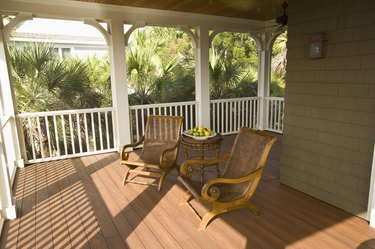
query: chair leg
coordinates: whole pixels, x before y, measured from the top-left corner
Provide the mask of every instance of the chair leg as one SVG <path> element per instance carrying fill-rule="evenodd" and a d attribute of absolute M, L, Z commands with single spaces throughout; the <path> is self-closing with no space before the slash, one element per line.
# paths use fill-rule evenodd
<path fill-rule="evenodd" d="M 123 181 L 123 185 L 125 185 L 128 178 L 130 174 L 131 167 L 128 166 L 127 171 L 126 169 L 125 175 Z"/>
<path fill-rule="evenodd" d="M 180 175 L 180 166 L 177 164 L 176 163 L 175 168 L 176 170 L 178 175 Z"/>
<path fill-rule="evenodd" d="M 162 185 L 167 174 L 166 172 L 163 172 L 160 178 L 158 186 L 158 191 L 160 191 L 162 187 Z"/>
<path fill-rule="evenodd" d="M 251 203 L 249 203 L 248 202 L 247 207 L 254 215 L 259 216 L 260 214 L 260 209 L 258 207 Z"/>
<path fill-rule="evenodd" d="M 220 173 L 219 164 L 216 165 L 217 172 L 217 176 L 220 177 Z"/>
<path fill-rule="evenodd" d="M 181 199 L 179 204 L 180 206 L 187 203 L 191 197 L 192 195 L 190 191 L 186 191 L 186 192 L 183 198 Z"/>
<path fill-rule="evenodd" d="M 205 230 L 205 229 L 210 221 L 216 216 L 219 214 L 226 212 L 228 210 L 222 209 L 224 210 L 213 210 L 204 215 L 204 216 L 201 221 L 199 225 L 198 231 Z"/>

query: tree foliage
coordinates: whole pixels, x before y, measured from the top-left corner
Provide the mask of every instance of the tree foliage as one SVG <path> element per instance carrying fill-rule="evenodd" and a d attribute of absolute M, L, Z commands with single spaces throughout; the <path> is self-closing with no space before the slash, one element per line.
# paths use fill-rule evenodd
<path fill-rule="evenodd" d="M 55 110 L 83 108 L 101 105 L 97 102 L 97 98 L 92 97 L 96 95 L 90 85 L 90 80 L 86 71 L 87 67 L 85 63 L 76 59 L 60 59 L 56 52 L 51 44 L 43 43 L 12 43 L 10 46 L 10 54 L 12 69 L 12 80 L 14 87 L 19 111 L 24 112 L 31 112 Z"/>
<path fill-rule="evenodd" d="M 231 98 L 242 97 L 256 96 L 257 90 L 257 75 L 258 61 L 255 41 L 251 38 L 249 34 L 224 32 L 217 35 L 212 43 L 212 47 L 210 51 L 210 91 L 211 99 Z"/>
<path fill-rule="evenodd" d="M 108 56 L 100 58 L 92 56 L 84 60 L 75 58 L 59 58 L 52 44 L 38 43 L 12 43 L 10 47 L 13 82 L 15 90 L 18 109 L 23 112 L 103 107 L 112 106 L 112 98 L 110 78 L 110 68 Z M 129 101 L 131 105 L 188 101 L 195 99 L 195 51 L 190 37 L 183 31 L 173 28 L 146 27 L 135 31 L 131 37 L 130 43 L 125 52 L 127 63 L 127 76 L 129 92 Z M 256 44 L 249 34 L 224 32 L 217 35 L 211 44 L 209 64 L 210 76 L 210 91 L 211 99 L 230 98 L 256 96 L 257 90 L 258 57 Z M 286 43 L 286 32 L 277 38 L 274 44 L 272 55 L 271 96 L 283 96 L 285 85 Z"/>
<path fill-rule="evenodd" d="M 126 52 L 128 69 L 127 72 L 130 91 L 129 100 L 131 104 L 140 104 L 159 103 L 181 101 L 186 101 L 194 99 L 194 68 L 194 64 L 191 41 L 185 33 L 176 29 L 168 28 L 145 28 L 136 30 L 133 34 L 129 47 Z"/>
<path fill-rule="evenodd" d="M 287 61 L 286 59 L 287 49 L 286 45 L 287 41 L 287 34 L 288 33 L 284 32 L 277 37 L 274 43 L 272 52 L 271 75 L 271 96 L 283 97 L 285 93 L 285 85 L 286 65 Z"/>

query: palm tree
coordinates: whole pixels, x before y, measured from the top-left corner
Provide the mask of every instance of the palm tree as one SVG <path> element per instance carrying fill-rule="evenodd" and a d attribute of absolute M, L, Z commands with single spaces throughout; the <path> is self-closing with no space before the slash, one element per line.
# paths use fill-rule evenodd
<path fill-rule="evenodd" d="M 100 102 L 99 107 L 108 107 L 112 106 L 112 93 L 111 88 L 110 67 L 108 55 L 99 58 L 95 56 L 89 57 L 83 62 L 86 66 L 86 71 L 89 78 L 90 84 L 98 98 L 99 97 Z"/>
<path fill-rule="evenodd" d="M 131 104 L 142 104 L 175 101 L 191 100 L 194 92 L 194 75 L 192 71 L 191 63 L 185 60 L 190 54 L 180 53 L 180 47 L 187 48 L 188 39 L 176 46 L 177 40 L 188 37 L 175 29 L 165 28 L 144 28 L 136 31 L 132 37 L 133 38 L 127 51 L 127 63 L 128 69 L 127 71 L 130 91 L 129 100 Z"/>
<path fill-rule="evenodd" d="M 273 48 L 272 54 L 271 73 L 271 96 L 284 96 L 285 83 L 286 65 L 287 61 L 286 59 L 287 49 L 286 45 L 287 41 L 287 34 L 286 32 L 281 34 L 276 38 Z"/>
<path fill-rule="evenodd" d="M 237 63 L 230 59 L 224 57 L 223 53 L 219 53 L 214 46 L 211 50 L 210 63 L 210 94 L 212 99 L 228 98 L 232 97 L 236 97 L 237 89 L 247 83 L 250 75 L 248 71 Z"/>
<path fill-rule="evenodd" d="M 158 49 L 160 42 L 149 37 L 150 30 L 144 29 L 142 30 L 137 30 L 134 34 L 133 39 L 126 53 L 127 57 L 127 63 L 128 69 L 127 71 L 130 88 L 134 93 L 135 97 L 139 100 L 140 104 L 146 104 L 151 102 L 150 97 L 150 93 L 157 76 L 157 69 L 156 65 L 159 64 L 160 59 L 158 56 Z"/>
<path fill-rule="evenodd" d="M 12 43 L 10 46 L 10 54 L 12 69 L 12 82 L 14 86 L 18 111 L 23 112 L 34 112 L 69 109 L 76 109 L 88 107 L 98 107 L 97 98 L 92 95 L 96 93 L 90 87 L 85 64 L 76 59 L 60 59 L 52 45 L 44 43 Z M 34 140 L 34 146 L 38 153 L 48 149 L 39 147 L 41 139 L 46 146 L 45 140 L 47 136 L 46 131 L 38 131 L 38 126 L 35 119 L 32 119 L 31 123 L 24 121 L 22 124 L 24 130 L 30 132 Z M 47 122 L 43 119 L 39 121 L 41 127 L 47 126 Z M 60 139 L 62 127 L 58 125 Z M 31 143 L 26 145 L 30 151 Z M 56 149 L 54 144 L 52 144 L 54 152 Z M 37 134 L 41 132 L 42 138 Z M 69 135 L 67 139 L 69 143 Z"/>
<path fill-rule="evenodd" d="M 41 43 L 12 43 L 10 46 L 10 54 L 12 69 L 12 82 L 14 86 L 18 110 L 21 112 L 32 112 L 80 108 L 85 105 L 90 98 L 92 92 L 86 72 L 86 68 L 85 64 L 78 60 L 66 59 L 60 59 L 54 48 L 51 44 Z"/>

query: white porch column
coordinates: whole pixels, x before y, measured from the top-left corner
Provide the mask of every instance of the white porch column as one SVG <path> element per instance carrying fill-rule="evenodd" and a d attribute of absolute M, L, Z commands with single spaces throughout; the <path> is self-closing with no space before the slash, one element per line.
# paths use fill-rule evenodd
<path fill-rule="evenodd" d="M 15 99 L 14 92 L 12 88 L 11 81 L 10 61 L 8 51 L 7 37 L 8 33 L 4 31 L 5 29 L 1 19 L 0 24 L 0 87 L 1 109 L 0 114 L 3 115 L 10 116 L 9 123 L 9 127 L 6 133 L 6 143 L 5 145 L 7 149 L 8 158 L 7 162 L 11 171 L 11 178 L 13 178 L 15 171 L 14 166 L 24 167 L 24 162 L 21 155 L 20 141 L 19 140 L 15 117 Z"/>
<path fill-rule="evenodd" d="M 268 37 L 266 34 L 262 34 L 258 44 L 258 56 L 259 60 L 258 67 L 258 92 L 257 94 L 260 99 L 259 106 L 258 129 L 263 130 L 266 128 L 267 116 L 267 103 L 265 97 L 269 97 L 270 91 L 270 80 L 271 58 L 271 53 L 269 48 L 267 45 L 268 41 Z"/>
<path fill-rule="evenodd" d="M 4 139 L 3 135 L 3 131 L 1 129 L 0 134 L 0 206 L 1 216 L 5 218 L 6 219 L 12 219 L 16 218 L 16 211 L 14 198 L 12 196 L 12 192 L 11 181 L 7 165 L 7 155 L 5 149 Z M 0 120 L 0 128 L 4 127 L 3 126 L 1 119 Z"/>
<path fill-rule="evenodd" d="M 113 105 L 116 111 L 116 137 L 115 146 L 117 146 L 120 152 L 122 145 L 130 143 L 130 127 L 128 93 L 126 71 L 125 45 L 124 34 L 124 25 L 122 20 L 116 20 L 111 20 L 110 26 L 110 30 L 111 36 L 109 47 L 110 60 L 111 80 L 112 97 Z"/>
<path fill-rule="evenodd" d="M 210 127 L 210 100 L 209 77 L 209 31 L 208 27 L 200 26 L 202 27 L 197 28 L 197 34 L 198 38 L 196 46 L 196 52 L 195 57 L 196 61 L 195 70 L 195 81 L 196 97 L 196 101 L 199 103 L 198 108 L 198 124 L 202 125 L 206 127 Z"/>

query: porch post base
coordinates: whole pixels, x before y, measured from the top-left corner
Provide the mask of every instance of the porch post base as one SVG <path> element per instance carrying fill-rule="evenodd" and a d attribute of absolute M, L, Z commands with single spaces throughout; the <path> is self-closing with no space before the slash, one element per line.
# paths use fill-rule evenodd
<path fill-rule="evenodd" d="M 9 219 L 7 220 L 15 219 L 17 217 L 16 212 L 16 207 L 17 206 L 13 205 L 12 206 L 4 208 L 3 207 L 2 213 L 2 217 L 3 215 L 4 219 Z M 12 198 L 13 200 L 13 204 L 14 202 L 14 198 Z"/>
<path fill-rule="evenodd" d="M 18 168 L 24 168 L 25 164 L 23 159 L 19 159 L 21 160 L 16 160 L 15 163 Z"/>

